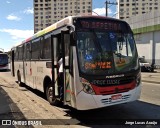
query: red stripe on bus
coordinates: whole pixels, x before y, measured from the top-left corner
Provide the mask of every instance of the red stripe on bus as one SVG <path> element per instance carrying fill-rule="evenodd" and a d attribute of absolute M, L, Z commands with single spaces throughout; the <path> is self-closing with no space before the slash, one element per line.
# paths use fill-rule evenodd
<path fill-rule="evenodd" d="M 112 85 L 108 86 L 108 85 L 104 87 L 99 87 L 95 85 L 92 85 L 93 90 L 95 91 L 96 95 L 102 95 L 113 94 L 117 93 L 128 92 L 130 90 L 134 89 L 136 85 L 136 83 L 137 82 L 133 81 L 130 83 L 121 85 L 117 85 L 111 86 Z"/>

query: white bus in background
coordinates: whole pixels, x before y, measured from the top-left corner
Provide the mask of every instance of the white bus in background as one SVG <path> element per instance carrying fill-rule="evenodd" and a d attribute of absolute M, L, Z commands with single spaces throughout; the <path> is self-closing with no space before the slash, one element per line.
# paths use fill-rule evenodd
<path fill-rule="evenodd" d="M 0 71 L 5 70 L 6 72 L 9 68 L 8 55 L 8 54 L 3 51 L 0 51 Z"/>
<path fill-rule="evenodd" d="M 128 24 L 124 21 L 106 17 L 84 16 L 69 16 L 39 32 L 24 41 L 19 45 L 11 49 L 11 65 L 12 75 L 16 77 L 19 83 L 19 84 L 24 83 L 33 88 L 44 92 L 50 104 L 54 105 L 62 101 L 64 105 L 68 105 L 79 110 L 85 110 L 99 108 L 134 101 L 139 99 L 141 90 L 141 82 L 140 67 L 135 43 L 132 32 Z M 59 78 L 58 67 L 58 61 L 61 57 L 63 61 L 63 75 Z M 68 56 L 68 59 L 63 59 Z"/>

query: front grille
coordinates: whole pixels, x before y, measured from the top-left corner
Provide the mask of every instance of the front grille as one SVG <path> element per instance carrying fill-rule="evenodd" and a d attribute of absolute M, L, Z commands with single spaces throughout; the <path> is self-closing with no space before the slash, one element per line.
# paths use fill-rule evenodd
<path fill-rule="evenodd" d="M 102 99 L 101 98 L 101 103 L 105 105 L 107 104 L 116 103 L 128 100 L 131 96 L 132 95 L 124 95 L 123 94 L 122 99 L 116 100 L 115 101 L 110 98 Z"/>
<path fill-rule="evenodd" d="M 120 89 L 116 88 L 115 90 L 105 91 L 101 91 L 99 92 L 103 95 L 110 94 L 115 94 L 120 93 L 127 92 L 132 88 L 126 88 Z"/>
<path fill-rule="evenodd" d="M 135 77 L 126 77 L 122 79 L 120 79 L 120 84 L 126 84 L 131 83 L 134 79 L 135 81 Z"/>

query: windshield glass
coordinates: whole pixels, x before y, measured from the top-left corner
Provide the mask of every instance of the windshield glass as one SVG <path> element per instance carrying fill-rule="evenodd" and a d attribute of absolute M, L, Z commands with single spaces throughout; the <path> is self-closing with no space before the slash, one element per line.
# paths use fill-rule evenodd
<path fill-rule="evenodd" d="M 135 44 L 132 33 L 131 32 L 125 33 L 119 32 L 90 29 L 82 29 L 78 31 L 77 32 L 77 51 L 79 63 L 79 67 L 81 71 L 82 72 L 88 74 L 101 75 L 105 75 L 114 73 L 125 72 L 135 68 L 137 65 L 137 56 Z"/>
<path fill-rule="evenodd" d="M 9 63 L 8 62 L 8 56 L 5 54 L 0 54 L 0 65 L 5 64 Z"/>

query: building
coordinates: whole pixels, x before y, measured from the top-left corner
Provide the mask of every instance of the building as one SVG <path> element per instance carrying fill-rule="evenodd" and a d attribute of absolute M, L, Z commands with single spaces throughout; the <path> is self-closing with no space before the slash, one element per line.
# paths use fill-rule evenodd
<path fill-rule="evenodd" d="M 160 68 L 160 55 L 159 51 L 160 47 L 160 10 L 156 10 L 142 15 L 142 14 L 137 16 L 133 16 L 130 18 L 126 19 L 126 20 L 130 25 L 134 33 L 134 35 L 137 47 L 138 53 L 138 54 L 140 57 L 144 57 L 149 63 L 154 65 L 156 68 Z"/>
<path fill-rule="evenodd" d="M 34 33 L 38 32 L 38 31 L 43 29 L 52 24 L 68 16 L 77 15 L 91 15 L 92 13 L 92 0 L 34 0 Z"/>
<path fill-rule="evenodd" d="M 152 11 L 153 10 L 157 10 L 160 5 L 160 0 L 117 0 L 118 4 L 117 9 L 118 14 L 117 12 L 117 18 L 122 19 L 130 18 L 131 16 L 135 16 L 141 14 L 147 13 Z"/>

